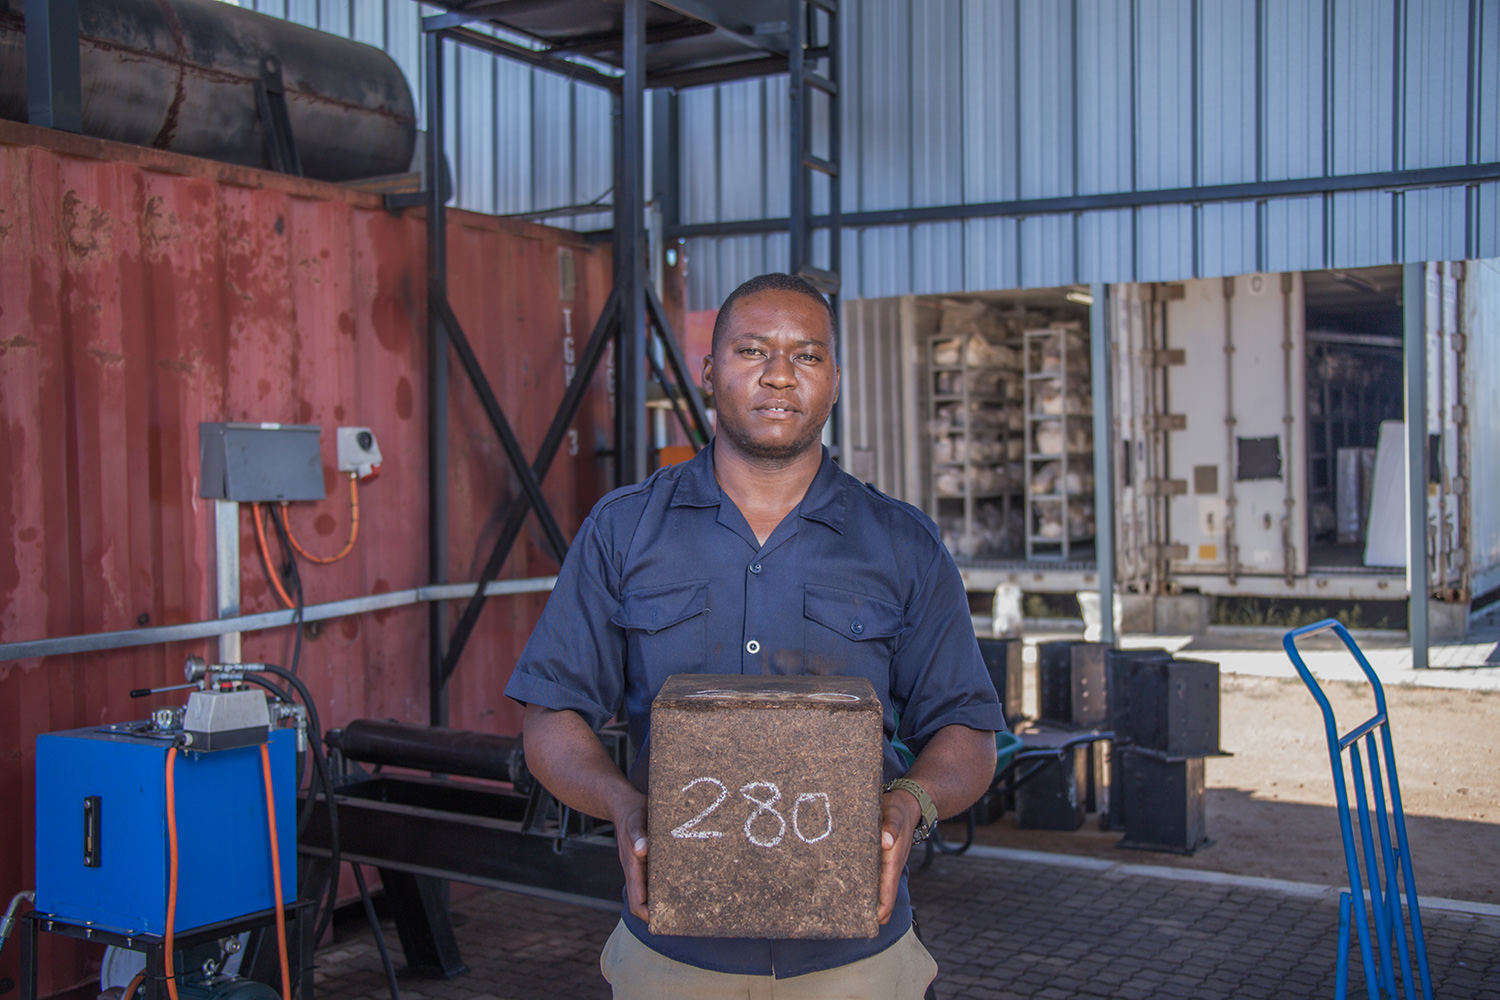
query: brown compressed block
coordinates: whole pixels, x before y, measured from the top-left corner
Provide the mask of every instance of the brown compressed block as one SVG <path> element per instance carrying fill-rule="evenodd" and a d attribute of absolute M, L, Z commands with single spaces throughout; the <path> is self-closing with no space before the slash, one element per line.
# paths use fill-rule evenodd
<path fill-rule="evenodd" d="M 882 707 L 867 679 L 850 677 L 701 675 L 670 676 L 653 704 L 650 753 L 647 892 L 652 934 L 769 938 L 869 938 L 878 935 L 880 805 L 882 770 Z"/>

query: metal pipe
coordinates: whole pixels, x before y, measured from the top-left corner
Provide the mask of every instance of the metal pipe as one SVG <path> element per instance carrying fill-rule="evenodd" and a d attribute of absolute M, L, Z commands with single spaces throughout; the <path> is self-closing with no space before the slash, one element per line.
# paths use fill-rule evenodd
<path fill-rule="evenodd" d="M 428 266 L 428 399 L 427 418 L 428 460 L 427 477 L 428 507 L 429 582 L 434 585 L 446 583 L 449 570 L 447 550 L 448 538 L 448 335 L 434 307 L 434 289 L 446 292 L 446 214 L 441 180 L 444 139 L 443 81 L 443 42 L 441 33 L 430 31 L 424 35 L 427 205 L 426 235 Z M 444 672 L 446 619 L 443 607 L 434 602 L 429 608 L 428 637 L 429 681 L 429 721 L 434 725 L 446 725 L 448 712 Z"/>
<path fill-rule="evenodd" d="M 1401 191 L 1409 189 L 1463 186 L 1500 179 L 1500 161 L 1479 164 L 1261 182 L 1067 196 L 847 213 L 841 218 L 841 225 L 861 228 L 985 218 L 1012 218 L 1165 205 L 1224 203 L 1368 190 Z M 667 237 L 690 238 L 709 236 L 769 234 L 786 231 L 790 221 L 784 217 L 690 224 L 667 228 Z M 811 228 L 829 228 L 831 215 L 814 215 L 810 219 Z"/>
<path fill-rule="evenodd" d="M 1407 576 L 1409 591 L 1408 633 L 1411 643 L 1413 669 L 1428 667 L 1428 626 L 1427 437 L 1426 362 L 1426 276 L 1424 263 L 1403 264 L 1403 296 L 1405 383 L 1404 417 L 1406 422 L 1408 495 L 1407 516 L 1408 543 Z"/>
<path fill-rule="evenodd" d="M 617 404 L 621 420 L 618 433 L 618 486 L 644 481 L 648 472 L 646 406 L 646 274 L 643 245 L 644 241 L 644 97 L 646 82 L 645 30 L 647 0 L 625 0 L 623 34 L 623 87 L 620 97 L 620 163 L 615 185 L 616 227 L 614 246 L 615 281 L 621 292 L 620 335 L 616 370 L 619 383 Z"/>
<path fill-rule="evenodd" d="M 337 749 L 348 759 L 370 764 L 398 766 L 444 774 L 519 783 L 525 775 L 521 743 L 518 738 L 469 731 L 445 729 L 381 720 L 360 719 L 328 733 L 324 742 Z"/>
<path fill-rule="evenodd" d="M 292 609 L 199 622 L 0 644 L 0 662 L 163 644 L 287 626 L 294 623 L 296 614 Z M 470 598 L 477 590 L 476 583 L 458 583 L 414 588 L 307 606 L 303 612 L 303 622 L 319 621 L 427 602 L 435 603 Z M 496 581 L 483 588 L 486 596 L 495 596 L 550 592 L 558 578 L 553 576 Z"/>
<path fill-rule="evenodd" d="M 1284 412 L 1283 419 L 1286 454 L 1286 460 L 1283 466 L 1284 494 L 1284 510 L 1282 522 L 1284 578 L 1288 586 L 1293 586 L 1296 573 L 1296 546 L 1293 534 L 1295 499 L 1293 479 L 1297 465 L 1293 462 L 1294 404 L 1294 348 L 1292 308 L 1296 277 L 1291 273 L 1282 273 L 1281 288 L 1283 300 L 1283 338 Z"/>
<path fill-rule="evenodd" d="M 1108 286 L 1098 282 L 1091 286 L 1090 327 L 1090 343 L 1092 371 L 1095 503 L 1095 550 L 1101 623 L 1100 642 L 1113 646 L 1117 641 L 1113 615 L 1115 576 L 1114 526 L 1114 454 L 1112 372 L 1111 367 L 1112 351 L 1107 298 Z"/>
<path fill-rule="evenodd" d="M 216 572 L 216 596 L 217 614 L 220 619 L 238 618 L 240 611 L 240 561 L 239 502 L 215 499 L 214 504 L 214 529 Z M 241 642 L 239 632 L 223 632 L 219 639 L 219 662 L 235 663 L 241 660 Z"/>

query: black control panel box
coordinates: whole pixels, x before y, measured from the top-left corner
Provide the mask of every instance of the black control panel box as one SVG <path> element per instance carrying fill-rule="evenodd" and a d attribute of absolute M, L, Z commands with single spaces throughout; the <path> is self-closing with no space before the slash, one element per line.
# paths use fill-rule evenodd
<path fill-rule="evenodd" d="M 322 500 L 326 497 L 319 445 L 320 428 L 316 425 L 297 425 L 266 423 L 200 423 L 201 497 L 242 502 L 264 502 Z"/>

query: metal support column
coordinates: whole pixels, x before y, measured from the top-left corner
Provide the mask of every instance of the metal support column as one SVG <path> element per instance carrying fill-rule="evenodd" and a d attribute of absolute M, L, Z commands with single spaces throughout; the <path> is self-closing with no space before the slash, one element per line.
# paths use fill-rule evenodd
<path fill-rule="evenodd" d="M 25 0 L 25 17 L 26 75 L 28 123 L 81 134 L 81 83 L 79 39 L 80 25 L 77 0 Z"/>
<path fill-rule="evenodd" d="M 645 256 L 644 195 L 645 89 L 646 85 L 645 18 L 647 0 L 624 0 L 623 51 L 624 76 L 619 109 L 619 152 L 614 192 L 614 234 L 613 249 L 616 286 L 620 293 L 620 324 L 616 352 L 617 406 L 617 486 L 644 481 L 648 473 L 649 420 L 646 405 L 647 347 L 646 284 L 650 277 Z"/>
<path fill-rule="evenodd" d="M 1428 607 L 1429 603 L 1427 506 L 1428 455 L 1426 344 L 1426 264 L 1403 264 L 1403 347 L 1405 359 L 1405 387 L 1404 414 L 1407 444 L 1408 501 L 1407 505 L 1409 613 L 1408 631 L 1411 644 L 1413 667 L 1419 669 L 1428 667 Z"/>
<path fill-rule="evenodd" d="M 1115 557 L 1113 531 L 1114 527 L 1114 450 L 1115 446 L 1112 387 L 1112 348 L 1106 285 L 1091 285 L 1090 340 L 1092 375 L 1095 502 L 1095 546 L 1101 626 L 1100 641 L 1108 646 L 1117 643 L 1114 620 Z"/>
<path fill-rule="evenodd" d="M 239 502 L 217 498 L 214 503 L 214 517 L 217 617 L 221 619 L 238 617 L 240 613 L 240 565 Z M 219 636 L 219 663 L 241 663 L 241 632 L 228 632 Z"/>
<path fill-rule="evenodd" d="M 428 311 L 428 422 L 429 584 L 438 585 L 448 583 L 448 359 L 449 347 L 447 330 L 430 304 Z M 442 176 L 443 118 L 443 38 L 437 31 L 424 34 L 427 204 L 426 233 L 429 288 L 446 296 L 446 220 Z M 429 723 L 434 726 L 447 726 L 449 718 L 446 678 L 444 674 L 444 638 L 447 620 L 445 604 L 436 601 L 429 603 Z"/>

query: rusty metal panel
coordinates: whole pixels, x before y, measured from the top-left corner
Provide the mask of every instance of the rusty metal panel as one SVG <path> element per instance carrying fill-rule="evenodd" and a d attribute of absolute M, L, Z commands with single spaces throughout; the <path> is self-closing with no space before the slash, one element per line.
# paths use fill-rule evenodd
<path fill-rule="evenodd" d="M 321 424 L 327 501 L 291 505 L 287 513 L 298 539 L 314 554 L 334 554 L 348 535 L 349 490 L 335 470 L 334 427 L 373 427 L 385 458 L 380 476 L 360 489 L 360 538 L 349 557 L 331 565 L 300 564 L 309 604 L 426 584 L 426 307 L 424 225 L 420 211 L 392 216 L 373 194 L 0 121 L 0 476 L 0 517 L 8 550 L 0 554 L 0 642 L 196 621 L 214 617 L 212 528 L 208 503 L 198 498 L 198 422 L 269 421 Z M 610 288 L 610 257 L 563 231 L 454 211 L 449 226 L 453 302 L 526 451 L 535 453 L 562 393 L 568 336 L 580 351 Z M 42 732 L 143 717 L 165 699 L 130 700 L 129 690 L 178 680 L 187 653 L 215 655 L 214 645 L 200 641 L 0 664 L 0 897 L 31 884 L 33 745 Z M 427 718 L 427 612 L 413 605 L 308 625 L 299 667 L 329 728 L 363 715 L 422 722 Z M 453 366 L 451 554 L 455 580 L 475 578 L 515 487 L 484 415 L 457 365 Z M 450 687 L 455 727 L 516 733 L 520 711 L 500 694 L 544 598 L 493 598 Z M 543 487 L 569 537 L 607 484 L 596 452 L 608 440 L 609 402 L 603 369 Z M 97 971 L 98 951 L 58 939 L 44 951 L 41 988 L 48 993 L 75 986 Z M 260 562 L 248 511 L 242 511 L 242 609 L 256 613 L 277 607 Z M 246 635 L 244 659 L 286 664 L 293 632 L 284 628 Z M 501 575 L 548 575 L 557 566 L 525 535 Z M 0 957 L 0 976 L 17 977 L 16 952 Z"/>

